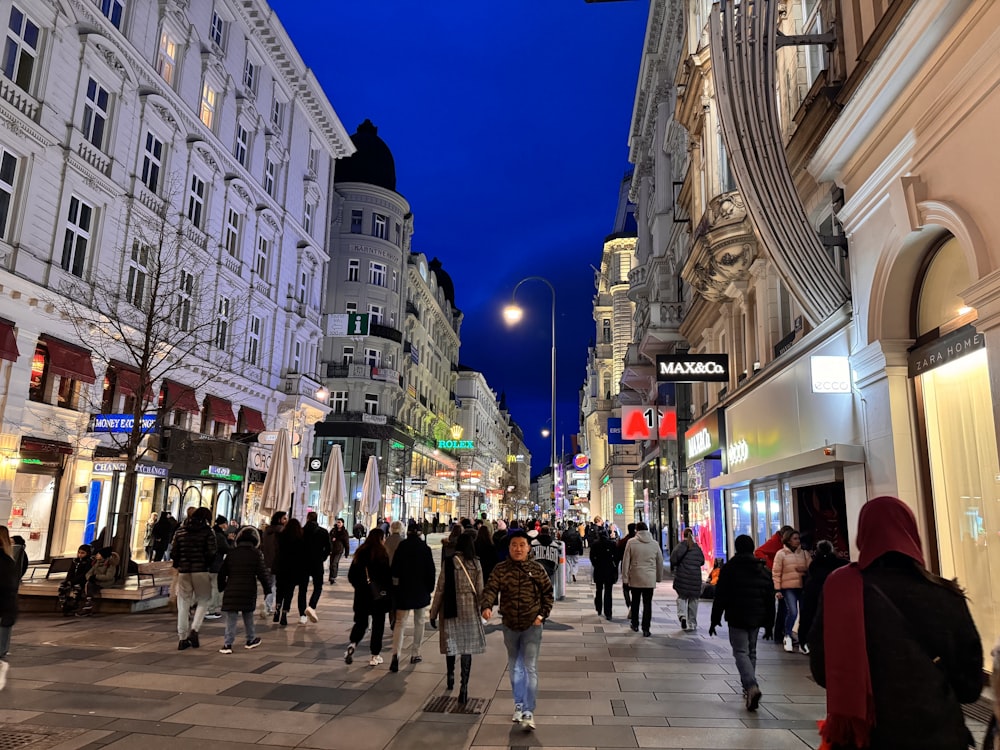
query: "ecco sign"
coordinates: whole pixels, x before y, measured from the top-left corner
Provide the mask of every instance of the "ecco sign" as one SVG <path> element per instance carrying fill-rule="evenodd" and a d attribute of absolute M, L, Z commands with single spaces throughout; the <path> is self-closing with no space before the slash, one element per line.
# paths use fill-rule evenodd
<path fill-rule="evenodd" d="M 685 354 L 683 355 L 656 355 L 657 378 L 658 382 L 724 382 L 729 380 L 728 354 Z"/>
<path fill-rule="evenodd" d="M 812 393 L 826 393 L 843 394 L 851 392 L 851 376 L 849 362 L 847 356 L 811 356 L 811 367 Z"/>
<path fill-rule="evenodd" d="M 731 444 L 727 448 L 727 457 L 730 468 L 743 463 L 749 459 L 749 447 L 745 439 L 741 439 Z"/>

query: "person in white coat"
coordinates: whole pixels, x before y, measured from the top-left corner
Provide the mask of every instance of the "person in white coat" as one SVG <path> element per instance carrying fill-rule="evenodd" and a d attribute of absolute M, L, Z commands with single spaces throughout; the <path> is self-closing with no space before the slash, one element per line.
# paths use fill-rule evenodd
<path fill-rule="evenodd" d="M 637 633 L 639 629 L 639 608 L 642 603 L 642 631 L 644 636 L 650 636 L 652 598 L 656 584 L 661 581 L 663 568 L 663 555 L 659 545 L 650 533 L 646 524 L 640 521 L 636 526 L 636 536 L 626 544 L 621 566 L 623 582 L 631 591 L 630 628 Z"/>

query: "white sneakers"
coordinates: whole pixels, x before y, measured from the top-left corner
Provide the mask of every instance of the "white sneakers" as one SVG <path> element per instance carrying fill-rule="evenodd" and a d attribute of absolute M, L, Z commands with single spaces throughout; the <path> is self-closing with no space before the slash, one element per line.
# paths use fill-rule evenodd
<path fill-rule="evenodd" d="M 305 610 L 305 614 L 309 620 L 315 623 L 319 621 L 318 615 L 315 609 L 311 607 L 307 607 Z"/>
<path fill-rule="evenodd" d="M 3 690 L 5 688 L 7 679 L 7 674 L 9 667 L 9 662 L 0 659 L 0 690 Z"/>
<path fill-rule="evenodd" d="M 376 666 L 380 665 L 384 663 L 384 659 L 379 655 L 372 655 L 369 662 L 369 666 Z"/>
<path fill-rule="evenodd" d="M 794 652 L 793 638 L 789 635 L 786 635 L 783 640 L 783 645 L 784 651 L 790 653 Z"/>
<path fill-rule="evenodd" d="M 515 704 L 515 709 L 512 716 L 512 723 L 520 723 L 523 715 L 523 710 L 521 704 Z"/>
<path fill-rule="evenodd" d="M 800 644 L 800 652 L 805 655 L 808 655 L 810 652 L 808 645 L 804 644 Z"/>
<path fill-rule="evenodd" d="M 521 729 L 527 732 L 533 731 L 536 727 L 536 726 L 532 712 L 528 711 L 524 711 L 520 720 L 520 725 Z"/>
<path fill-rule="evenodd" d="M 299 619 L 299 624 L 305 624 L 309 621 L 306 615 L 301 615 Z"/>

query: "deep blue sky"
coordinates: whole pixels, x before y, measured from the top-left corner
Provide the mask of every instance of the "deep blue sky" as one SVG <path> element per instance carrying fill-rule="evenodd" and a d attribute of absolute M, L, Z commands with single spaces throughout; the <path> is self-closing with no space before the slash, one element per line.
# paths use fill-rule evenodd
<path fill-rule="evenodd" d="M 398 190 L 409 202 L 414 215 L 413 250 L 439 257 L 456 286 L 456 305 L 464 312 L 460 360 L 482 372 L 496 392 L 506 391 L 508 407 L 524 431 L 532 459 L 533 475 L 549 464 L 549 442 L 539 434 L 550 417 L 550 295 L 544 284 L 526 283 L 517 294 L 526 316 L 519 329 L 506 329 L 500 314 L 518 280 L 527 275 L 546 276 L 557 289 L 558 433 L 568 436 L 579 431 L 578 393 L 585 372 L 586 348 L 595 334 L 592 312 L 594 265 L 599 265 L 604 237 L 612 231 L 620 181 L 627 167 L 627 139 L 648 6 L 644 0 L 588 4 L 581 0 L 430 0 L 337 0 L 325 3 L 275 0 L 271 3 L 307 65 L 312 68 L 349 133 L 369 117 L 395 156 Z"/>

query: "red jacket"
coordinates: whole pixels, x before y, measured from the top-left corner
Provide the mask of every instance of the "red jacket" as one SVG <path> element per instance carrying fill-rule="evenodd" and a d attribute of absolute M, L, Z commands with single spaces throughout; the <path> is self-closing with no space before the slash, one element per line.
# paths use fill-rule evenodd
<path fill-rule="evenodd" d="M 777 552 L 784 546 L 779 532 L 776 532 L 771 538 L 754 551 L 754 556 L 765 561 L 768 569 L 772 569 Z"/>

